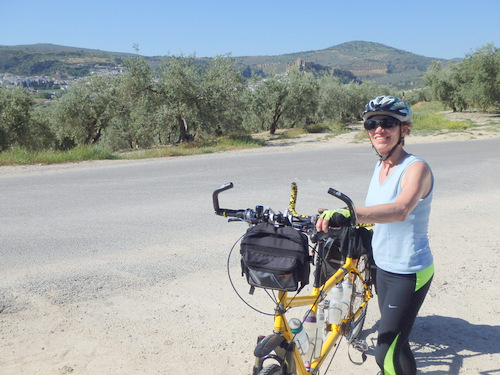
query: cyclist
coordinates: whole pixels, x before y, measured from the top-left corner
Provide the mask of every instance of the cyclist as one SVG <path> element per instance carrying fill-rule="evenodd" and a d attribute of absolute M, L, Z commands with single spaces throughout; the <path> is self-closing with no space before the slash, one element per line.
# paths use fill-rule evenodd
<path fill-rule="evenodd" d="M 429 165 L 423 160 L 404 151 L 404 138 L 410 133 L 412 118 L 410 107 L 401 99 L 391 96 L 378 96 L 367 104 L 363 114 L 364 126 L 379 160 L 375 167 L 367 194 L 365 207 L 355 207 L 358 222 L 375 223 L 372 244 L 374 259 L 377 266 L 376 287 L 381 315 L 375 352 L 376 361 L 384 374 L 407 375 L 416 373 L 416 362 L 410 348 L 409 338 L 415 319 L 429 289 L 434 272 L 433 259 L 429 245 L 427 232 L 434 180 Z M 337 227 L 348 224 L 346 218 L 349 214 L 347 210 L 328 210 L 322 214 L 317 223 L 317 229 L 327 231 L 329 226 Z"/>

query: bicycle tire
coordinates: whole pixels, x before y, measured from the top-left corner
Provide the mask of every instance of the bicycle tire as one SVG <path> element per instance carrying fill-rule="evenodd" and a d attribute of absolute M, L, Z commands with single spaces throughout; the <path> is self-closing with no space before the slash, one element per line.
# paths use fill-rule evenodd
<path fill-rule="evenodd" d="M 281 371 L 281 366 L 277 364 L 272 364 L 264 367 L 258 374 L 259 375 L 280 375 Z"/>
<path fill-rule="evenodd" d="M 354 313 L 358 310 L 363 303 L 367 301 L 364 284 L 357 274 L 354 274 L 353 285 L 353 291 L 352 291 L 350 311 Z M 365 304 L 362 309 L 358 317 L 351 322 L 349 331 L 347 336 L 349 343 L 351 343 L 359 339 L 365 321 L 367 309 L 367 304 Z M 357 261 L 357 267 L 363 279 L 367 282 L 370 276 L 369 259 L 367 254 L 361 255 Z"/>

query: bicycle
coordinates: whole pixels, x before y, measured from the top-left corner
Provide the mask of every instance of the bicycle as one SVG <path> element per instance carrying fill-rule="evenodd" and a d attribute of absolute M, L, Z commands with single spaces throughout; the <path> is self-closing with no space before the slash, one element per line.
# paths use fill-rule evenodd
<path fill-rule="evenodd" d="M 372 298 L 372 289 L 373 281 L 369 274 L 372 260 L 369 250 L 356 252 L 357 235 L 362 230 L 369 231 L 357 225 L 353 202 L 344 194 L 332 188 L 328 189 L 329 194 L 343 201 L 350 211 L 350 226 L 346 228 L 331 228 L 328 233 L 316 233 L 315 224 L 318 215 L 299 215 L 295 210 L 297 195 L 297 185 L 292 183 L 292 191 L 288 209 L 283 213 L 258 205 L 253 209 L 231 209 L 219 208 L 219 194 L 233 187 L 232 182 L 218 187 L 213 193 L 213 206 L 217 215 L 228 217 L 230 221 L 242 221 L 248 223 L 250 227 L 246 235 L 259 225 L 271 225 L 275 228 L 292 228 L 296 231 L 309 236 L 308 250 L 312 250 L 308 260 L 314 267 L 314 278 L 311 294 L 300 295 L 303 286 L 282 284 L 270 288 L 275 305 L 273 334 L 258 337 L 254 352 L 255 358 L 252 375 L 290 375 L 317 374 L 329 355 L 343 337 L 347 338 L 348 343 L 362 353 L 363 363 L 366 359 L 365 352 L 368 348 L 366 342 L 360 338 L 366 315 L 368 301 Z M 337 257 L 338 268 L 325 275 L 325 267 L 329 260 L 327 256 L 333 250 L 343 250 L 343 255 Z M 292 319 L 288 320 L 286 314 L 292 309 L 297 307 L 308 308 L 304 318 L 298 322 Z M 345 304 L 339 307 L 338 287 L 346 284 L 346 292 L 340 300 Z M 252 295 L 255 286 L 255 280 L 250 280 L 247 273 Z M 270 279 L 289 278 L 286 273 Z M 266 289 L 269 284 L 256 286 Z M 328 365 L 327 372 L 335 354 Z M 309 332 L 307 336 L 302 333 Z"/>

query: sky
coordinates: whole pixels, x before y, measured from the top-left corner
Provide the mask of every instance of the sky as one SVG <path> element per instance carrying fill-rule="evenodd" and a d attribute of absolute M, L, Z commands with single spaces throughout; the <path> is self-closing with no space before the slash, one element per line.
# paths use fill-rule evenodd
<path fill-rule="evenodd" d="M 212 57 L 229 54 L 234 57 L 242 56 L 275 55 L 324 49 L 351 41 L 375 42 L 427 57 L 450 59 L 463 57 L 490 43 L 500 48 L 500 0 L 416 0 L 410 1 L 362 0 L 301 0 L 252 0 L 248 1 L 228 0 L 141 0 L 55 0 L 51 1 L 31 0 L 0 0 L 0 45 L 17 45 L 46 43 L 116 52 L 136 53 L 134 46 L 138 46 L 140 56 L 181 56 Z"/>

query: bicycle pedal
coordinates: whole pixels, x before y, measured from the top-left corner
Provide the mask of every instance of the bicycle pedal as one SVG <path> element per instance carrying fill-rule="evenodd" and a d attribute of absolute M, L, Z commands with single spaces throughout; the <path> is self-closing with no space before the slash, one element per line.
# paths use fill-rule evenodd
<path fill-rule="evenodd" d="M 361 352 L 364 352 L 368 350 L 368 346 L 365 340 L 357 340 L 352 343 L 353 348 Z"/>

